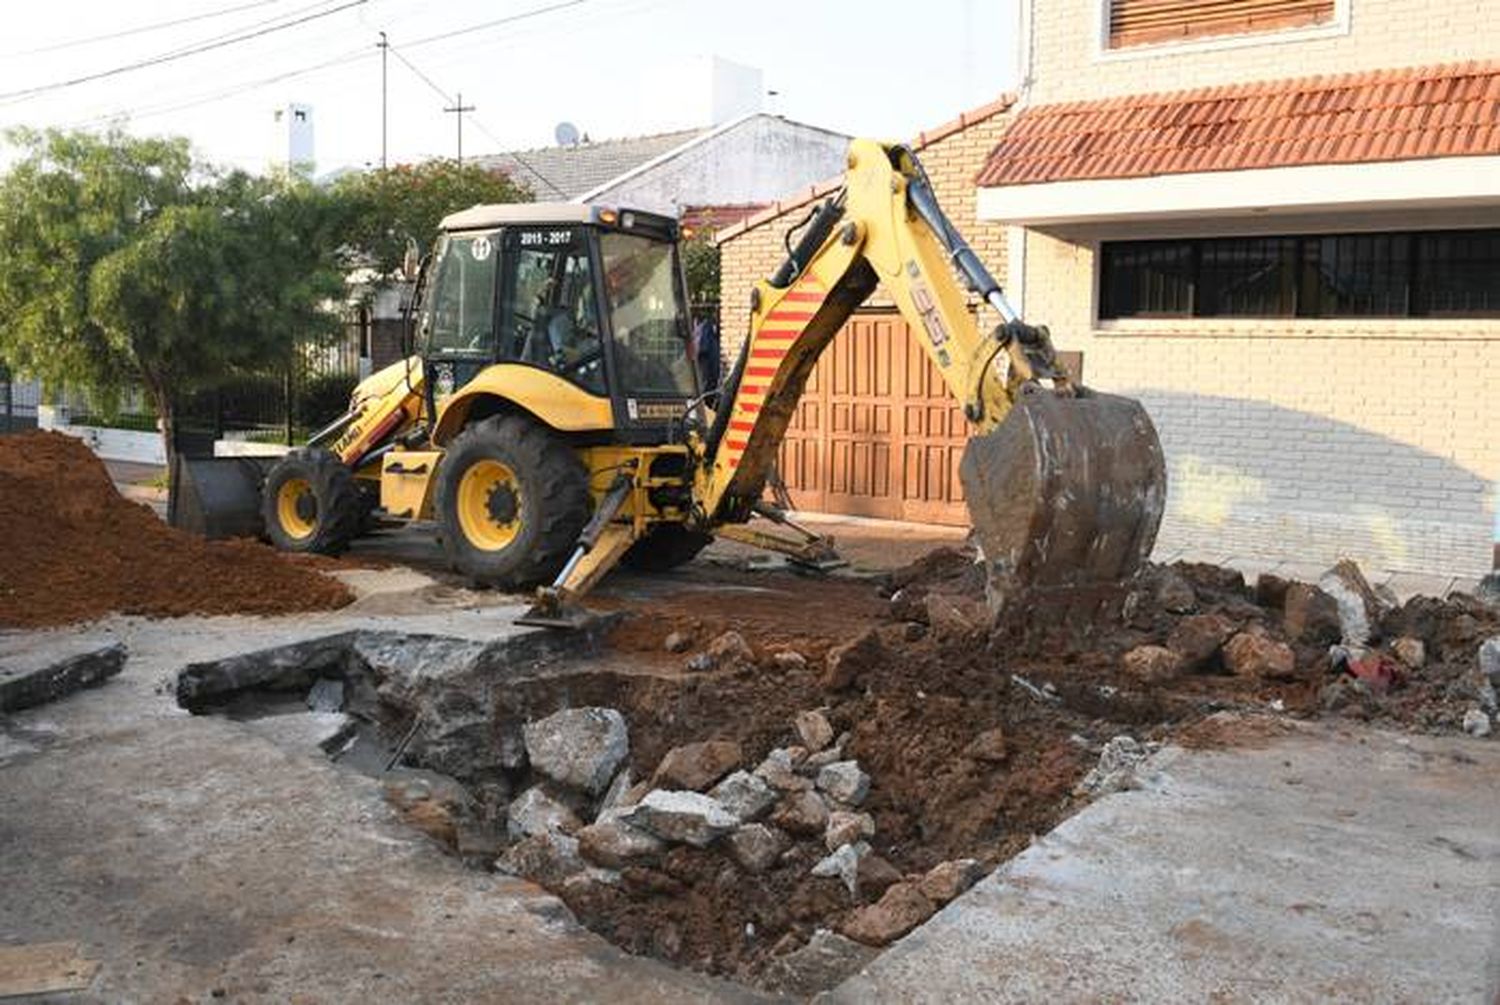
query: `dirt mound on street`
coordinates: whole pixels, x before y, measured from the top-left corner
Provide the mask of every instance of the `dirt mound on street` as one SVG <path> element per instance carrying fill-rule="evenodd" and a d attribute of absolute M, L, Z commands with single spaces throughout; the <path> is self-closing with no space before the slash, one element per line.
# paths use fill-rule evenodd
<path fill-rule="evenodd" d="M 0 520 L 6 551 L 0 567 L 0 627 L 45 627 L 92 619 L 113 612 L 159 617 L 199 614 L 275 614 L 342 607 L 354 598 L 346 586 L 315 571 L 318 560 L 294 559 L 251 541 L 208 542 L 165 526 L 149 509 L 121 498 L 101 463 L 81 441 L 52 431 L 0 436 Z"/>

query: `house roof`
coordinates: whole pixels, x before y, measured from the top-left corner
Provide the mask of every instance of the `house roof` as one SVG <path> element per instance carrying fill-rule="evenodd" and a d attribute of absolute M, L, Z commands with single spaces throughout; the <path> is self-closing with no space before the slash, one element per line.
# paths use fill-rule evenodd
<path fill-rule="evenodd" d="M 838 175 L 813 184 L 772 203 L 735 224 L 718 232 L 715 242 L 722 243 L 798 208 L 805 206 L 837 190 L 843 183 L 843 175 Z M 921 132 L 911 143 L 912 148 L 919 152 L 926 147 L 1009 110 L 1015 104 L 1016 94 L 1007 93 L 992 101 L 963 113 L 932 129 Z"/>
<path fill-rule="evenodd" d="M 700 128 L 649 135 L 500 153 L 474 158 L 474 162 L 488 169 L 503 171 L 517 181 L 529 187 L 538 199 L 573 199 L 684 144 L 708 130 Z"/>
<path fill-rule="evenodd" d="M 1074 180 L 1135 178 L 1171 174 L 1500 154 L 1500 62 L 1490 61 L 1262 82 L 1033 107 L 1020 112 L 977 176 L 979 186 L 994 187 Z"/>

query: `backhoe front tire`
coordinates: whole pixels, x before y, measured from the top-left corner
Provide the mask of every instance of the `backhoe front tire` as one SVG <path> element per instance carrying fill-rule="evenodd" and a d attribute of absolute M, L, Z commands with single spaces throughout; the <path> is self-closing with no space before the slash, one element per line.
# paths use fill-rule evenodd
<path fill-rule="evenodd" d="M 435 501 L 444 550 L 451 566 L 473 580 L 507 589 L 517 589 L 551 581 L 563 567 L 590 515 L 588 473 L 574 449 L 552 430 L 520 416 L 495 416 L 476 423 L 459 434 L 445 453 L 438 470 Z"/>
<path fill-rule="evenodd" d="M 365 501 L 351 470 L 331 451 L 320 448 L 299 448 L 291 451 L 270 469 L 262 489 L 261 512 L 266 535 L 275 547 L 286 551 L 335 555 L 341 553 L 359 533 L 365 512 Z"/>

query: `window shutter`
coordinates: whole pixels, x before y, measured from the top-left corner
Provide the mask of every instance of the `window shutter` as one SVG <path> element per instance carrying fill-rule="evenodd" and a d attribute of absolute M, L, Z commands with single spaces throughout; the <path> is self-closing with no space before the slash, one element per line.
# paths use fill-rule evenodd
<path fill-rule="evenodd" d="M 1117 48 L 1231 34 L 1271 31 L 1326 23 L 1334 18 L 1335 0 L 1110 0 L 1110 48 Z"/>

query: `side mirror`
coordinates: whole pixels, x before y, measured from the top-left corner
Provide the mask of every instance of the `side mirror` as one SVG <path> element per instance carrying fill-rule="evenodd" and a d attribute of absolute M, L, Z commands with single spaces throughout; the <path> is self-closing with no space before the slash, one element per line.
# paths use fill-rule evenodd
<path fill-rule="evenodd" d="M 411 238 L 407 238 L 406 247 L 402 267 L 402 275 L 405 280 L 412 281 L 416 279 L 420 264 L 420 253 L 416 241 Z"/>

